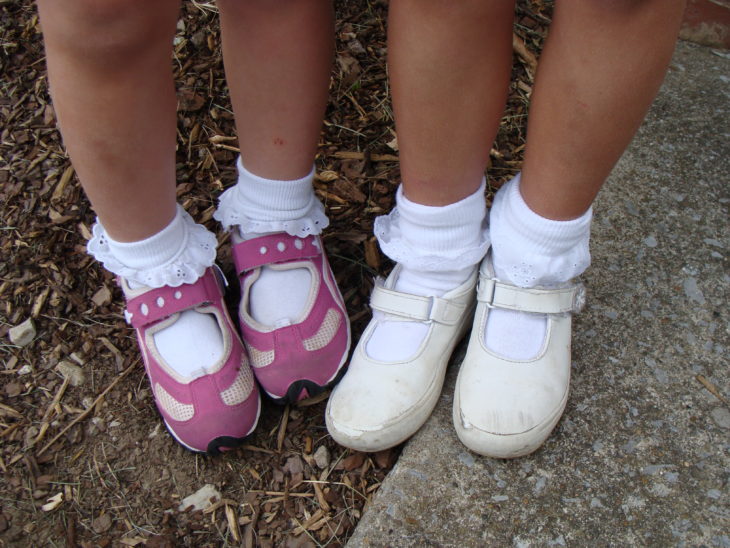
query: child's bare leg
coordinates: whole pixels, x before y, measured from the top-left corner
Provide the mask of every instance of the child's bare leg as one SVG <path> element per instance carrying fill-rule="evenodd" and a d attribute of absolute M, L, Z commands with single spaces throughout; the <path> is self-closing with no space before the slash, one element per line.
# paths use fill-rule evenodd
<path fill-rule="evenodd" d="M 576 218 L 588 209 L 598 191 L 638 128 L 662 81 L 673 51 L 686 0 L 624 0 L 607 2 L 603 0 L 558 0 L 548 38 L 541 57 L 530 112 L 528 140 L 520 187 L 524 199 L 533 211 L 547 218 L 560 220 Z"/>
<path fill-rule="evenodd" d="M 327 281 L 331 279 L 328 265 L 316 252 L 302 260 L 286 260 L 286 253 L 320 248 L 318 235 L 329 223 L 313 189 L 313 165 L 327 99 L 333 51 L 333 13 L 331 0 L 219 0 L 225 67 L 234 109 L 241 153 L 238 183 L 223 194 L 215 218 L 233 231 L 234 256 L 263 257 L 264 264 L 256 268 L 246 267 L 246 258 L 239 260 L 242 295 L 240 310 L 241 329 L 253 359 L 257 360 L 259 385 L 277 400 L 300 399 L 314 395 L 335 379 L 346 358 L 349 345 L 348 320 L 337 289 Z M 297 339 L 327 329 L 319 355 L 304 349 L 309 344 Z M 327 305 L 329 321 L 317 316 Z"/>
<path fill-rule="evenodd" d="M 175 213 L 175 97 L 171 69 L 171 44 L 179 7 L 179 0 L 104 0 L 39 0 L 38 5 L 46 43 L 47 60 L 52 97 L 65 143 L 83 187 L 109 234 L 119 241 L 134 241 L 148 237 L 169 224 Z"/>
<path fill-rule="evenodd" d="M 514 3 L 503 0 L 469 0 L 454 2 L 439 0 L 392 0 L 389 10 L 389 63 L 394 110 L 399 143 L 401 172 L 405 195 L 416 203 L 433 206 L 452 204 L 474 193 L 481 183 L 506 100 L 511 62 L 511 33 Z"/>
<path fill-rule="evenodd" d="M 52 96 L 64 139 L 81 182 L 101 222 L 95 225 L 88 249 L 109 270 L 121 277 L 127 301 L 127 319 L 135 328 L 157 405 L 172 435 L 190 450 L 214 452 L 238 444 L 255 426 L 259 409 L 258 392 L 244 363 L 242 345 L 227 314 L 212 266 L 216 253 L 216 236 L 196 223 L 175 202 L 175 151 L 176 105 L 171 68 L 171 47 L 180 0 L 40 0 L 39 4 L 45 37 Z M 235 397 L 226 399 L 220 389 L 235 383 Z M 213 381 L 191 382 L 215 374 Z"/>
<path fill-rule="evenodd" d="M 303 177 L 311 171 L 327 101 L 334 43 L 332 6 L 329 0 L 288 0 L 273 2 L 266 0 L 219 0 L 225 67 L 235 113 L 242 159 L 247 169 L 258 176 L 278 180 L 289 180 Z"/>
<path fill-rule="evenodd" d="M 570 375 L 570 313 L 579 307 L 580 293 L 570 282 L 590 265 L 589 241 L 592 201 L 638 127 L 661 82 L 673 49 L 683 9 L 682 0 L 558 0 L 551 30 L 540 62 L 530 114 L 526 158 L 521 177 L 503 186 L 496 195 L 489 218 L 494 271 L 501 282 L 511 285 L 512 302 L 527 297 L 522 307 L 479 304 L 476 325 L 486 325 L 478 344 L 471 344 L 456 384 L 454 424 L 462 441 L 474 451 L 496 457 L 516 457 L 535 451 L 549 435 L 566 405 Z M 545 287 L 542 306 L 528 301 L 535 293 L 520 288 Z"/>
<path fill-rule="evenodd" d="M 491 231 L 495 269 L 499 278 L 523 287 L 564 283 L 582 273 L 590 263 L 588 245 L 591 216 L 590 205 L 641 122 L 661 82 L 672 53 L 683 11 L 684 0 L 644 0 L 640 1 L 562 0 L 557 2 L 548 40 L 540 61 L 530 112 L 526 157 L 520 180 L 507 185 L 496 195 L 491 214 Z M 543 328 L 534 316 L 525 316 L 518 323 L 499 322 L 505 329 L 489 328 L 486 344 L 495 351 L 524 358 L 537 352 Z M 515 314 L 499 310 L 492 314 L 490 322 L 496 325 L 498 319 Z M 535 330 L 523 324 L 535 324 Z"/>
<path fill-rule="evenodd" d="M 485 225 L 484 171 L 505 103 L 510 68 L 513 3 L 503 0 L 391 0 L 389 22 L 389 63 L 403 184 L 396 197 L 397 211 L 376 220 L 375 231 L 384 253 L 399 264 L 386 282 L 386 291 L 376 286 L 373 296 L 374 319 L 361 339 L 345 378 L 332 394 L 327 412 L 328 429 L 336 441 L 359 450 L 376 451 L 394 445 L 413 434 L 428 417 L 438 397 L 448 357 L 470 321 L 477 267 L 488 247 Z M 439 305 L 453 309 L 452 318 L 439 317 Z"/>

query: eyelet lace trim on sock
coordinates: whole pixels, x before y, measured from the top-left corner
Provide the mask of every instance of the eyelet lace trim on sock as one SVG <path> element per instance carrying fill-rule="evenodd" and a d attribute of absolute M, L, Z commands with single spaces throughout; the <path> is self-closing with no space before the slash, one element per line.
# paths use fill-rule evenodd
<path fill-rule="evenodd" d="M 245 214 L 246 205 L 240 197 L 236 185 L 223 192 L 219 198 L 219 205 L 213 216 L 217 220 L 221 223 L 226 230 L 230 230 L 234 226 L 239 226 L 242 233 L 264 233 L 285 232 L 290 235 L 302 238 L 311 235 L 318 235 L 329 225 L 329 221 L 324 212 L 324 207 L 313 192 L 308 208 L 298 218 L 287 220 L 270 220 L 264 221 L 252 219 Z"/>
<path fill-rule="evenodd" d="M 459 270 L 479 263 L 486 254 L 490 244 L 488 229 L 484 226 L 481 231 L 478 245 L 470 247 L 455 247 L 447 251 L 441 252 L 437 255 L 425 253 L 412 247 L 403 239 L 399 225 L 399 212 L 397 206 L 387 215 L 376 217 L 374 225 L 374 233 L 384 254 L 394 261 L 400 263 L 409 268 L 431 271 L 448 271 Z"/>
<path fill-rule="evenodd" d="M 165 286 L 177 287 L 185 283 L 194 283 L 203 275 L 206 269 L 214 264 L 216 253 L 217 241 L 215 235 L 202 225 L 195 223 L 191 216 L 178 205 L 184 220 L 185 228 L 185 235 L 179 251 L 172 259 L 161 265 L 148 269 L 142 269 L 130 268 L 116 259 L 109 246 L 105 229 L 98 220 L 92 228 L 92 236 L 87 245 L 87 251 L 109 271 L 128 280 L 132 280 L 151 288 L 159 288 Z"/>

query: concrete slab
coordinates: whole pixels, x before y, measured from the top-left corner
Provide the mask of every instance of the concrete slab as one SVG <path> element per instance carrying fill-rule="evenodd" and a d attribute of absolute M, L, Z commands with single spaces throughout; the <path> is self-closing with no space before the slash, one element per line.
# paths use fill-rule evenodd
<path fill-rule="evenodd" d="M 572 390 L 565 416 L 545 446 L 531 457 L 510 461 L 483 458 L 468 451 L 457 441 L 451 422 L 452 393 L 457 366 L 452 367 L 438 408 L 428 423 L 409 443 L 362 519 L 348 546 L 708 546 L 730 546 L 730 407 L 728 296 L 730 240 L 728 175 L 730 166 L 730 60 L 699 46 L 679 43 L 668 78 L 648 118 L 596 202 L 592 246 L 594 263 L 584 278 L 589 291 L 588 309 L 576 318 Z M 719 397 L 711 393 L 706 386 L 717 388 Z"/>

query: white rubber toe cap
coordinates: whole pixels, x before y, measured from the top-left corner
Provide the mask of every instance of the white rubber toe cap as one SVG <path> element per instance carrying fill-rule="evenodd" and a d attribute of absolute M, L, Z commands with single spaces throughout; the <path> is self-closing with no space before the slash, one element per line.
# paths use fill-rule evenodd
<path fill-rule="evenodd" d="M 473 330 L 468 350 L 457 380 L 454 399 L 453 420 L 458 437 L 470 449 L 480 454 L 498 458 L 512 458 L 527 455 L 541 446 L 559 420 L 567 402 L 570 378 L 570 354 L 571 320 L 570 315 L 549 315 L 545 345 L 534 359 L 527 361 L 510 360 L 494 354 L 484 346 L 483 328 Z M 475 327 L 485 325 L 489 309 L 481 303 L 477 310 Z"/>

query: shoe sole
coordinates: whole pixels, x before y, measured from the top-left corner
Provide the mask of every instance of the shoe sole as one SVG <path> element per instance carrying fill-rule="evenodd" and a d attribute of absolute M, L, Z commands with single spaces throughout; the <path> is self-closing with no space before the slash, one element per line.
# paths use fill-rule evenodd
<path fill-rule="evenodd" d="M 218 456 L 225 452 L 236 448 L 242 445 L 254 431 L 258 423 L 262 409 L 261 400 L 259 397 L 257 416 L 251 429 L 243 437 L 221 436 L 217 437 L 210 441 L 207 446 L 205 451 L 194 448 L 182 441 L 171 426 L 163 418 L 163 422 L 170 435 L 182 446 L 191 452 L 213 456 Z"/>
<path fill-rule="evenodd" d="M 294 404 L 317 396 L 336 385 L 344 375 L 347 368 L 343 366 L 347 359 L 347 355 L 333 379 L 324 385 L 320 385 L 310 380 L 304 379 L 296 381 L 290 385 L 285 396 L 281 397 L 277 397 L 266 392 L 267 396 L 277 405 L 282 405 Z M 303 389 L 306 389 L 309 398 L 298 399 Z"/>
<path fill-rule="evenodd" d="M 454 395 L 452 418 L 455 430 L 460 441 L 470 450 L 481 455 L 494 458 L 509 459 L 526 456 L 534 452 L 542 446 L 562 417 L 568 401 L 569 390 L 566 390 L 562 400 L 556 410 L 543 421 L 527 432 L 503 435 L 486 432 L 475 427 L 468 430 L 462 427 L 460 404 L 460 394 L 458 388 Z"/>

